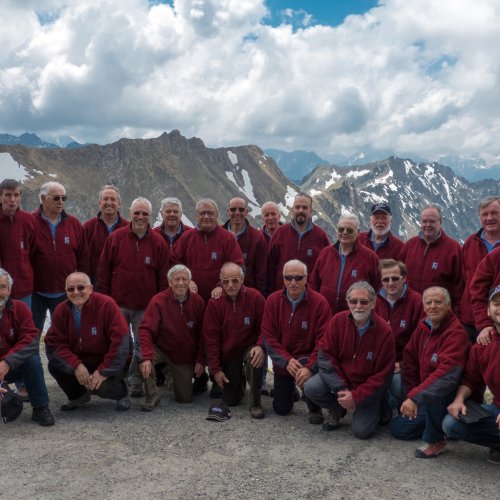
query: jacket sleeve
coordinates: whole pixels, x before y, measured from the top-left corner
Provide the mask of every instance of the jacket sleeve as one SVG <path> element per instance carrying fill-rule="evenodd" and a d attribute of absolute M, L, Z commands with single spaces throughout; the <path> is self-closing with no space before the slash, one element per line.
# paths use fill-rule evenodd
<path fill-rule="evenodd" d="M 254 266 L 255 286 L 264 296 L 267 294 L 268 277 L 267 268 L 268 263 L 267 254 L 267 246 L 264 235 L 259 232 L 259 237 L 257 240 L 255 258 Z"/>
<path fill-rule="evenodd" d="M 328 327 L 331 316 L 331 310 L 326 300 L 320 295 L 320 300 L 313 312 L 317 316 L 315 327 L 315 345 L 313 350 L 311 353 L 305 366 L 314 372 L 317 371 L 317 366 L 318 348 L 322 339 L 323 338 Z"/>
<path fill-rule="evenodd" d="M 221 309 L 215 301 L 215 299 L 210 299 L 206 308 L 203 323 L 203 335 L 208 365 L 211 373 L 214 374 L 222 370 L 220 356 L 221 351 L 222 335 L 221 329 L 223 321 L 219 309 Z M 219 301 L 223 300 L 221 297 Z"/>
<path fill-rule="evenodd" d="M 419 384 L 420 377 L 419 372 L 419 348 L 418 348 L 420 336 L 423 335 L 423 328 L 425 328 L 421 322 L 419 324 L 411 336 L 403 352 L 403 358 L 402 373 L 403 385 L 407 394 L 415 387 Z"/>
<path fill-rule="evenodd" d="M 98 291 L 106 295 L 111 295 L 111 280 L 113 269 L 113 242 L 114 238 L 108 237 L 103 248 L 99 261 L 98 270 Z"/>
<path fill-rule="evenodd" d="M 87 242 L 82 225 L 78 222 L 78 242 L 77 261 L 78 271 L 87 274 L 89 277 L 91 272 L 90 263 L 90 249 Z"/>
<path fill-rule="evenodd" d="M 139 362 L 146 361 L 152 361 L 154 354 L 154 346 L 158 334 L 158 330 L 161 323 L 161 311 L 155 297 L 153 297 L 146 308 L 143 318 L 138 331 L 140 348 L 136 353 L 139 357 Z"/>
<path fill-rule="evenodd" d="M 321 272 L 320 268 L 322 267 L 322 256 L 320 252 L 320 255 L 316 261 L 314 266 L 310 274 L 308 281 L 308 286 L 313 290 L 319 292 L 321 288 L 322 281 L 321 276 Z"/>
<path fill-rule="evenodd" d="M 255 307 L 256 327 L 259 333 L 258 338 L 256 344 L 257 346 L 264 347 L 263 335 L 262 330 L 262 323 L 264 311 L 265 304 L 265 300 L 259 291 L 255 298 Z"/>
<path fill-rule="evenodd" d="M 240 266 L 244 266 L 244 260 L 242 252 L 240 247 L 235 237 L 228 240 L 228 250 L 227 254 L 230 258 L 225 262 L 234 262 Z"/>
<path fill-rule="evenodd" d="M 464 374 L 462 379 L 461 384 L 470 388 L 472 392 L 472 398 L 477 401 L 482 403 L 484 398 L 484 393 L 486 388 L 486 384 L 483 377 L 479 357 L 479 351 L 486 347 L 475 344 L 469 351 L 469 356 Z"/>
<path fill-rule="evenodd" d="M 203 300 L 200 296 L 200 301 L 194 306 L 195 312 L 195 319 L 196 327 L 194 332 L 196 337 L 197 347 L 196 362 L 204 366 L 207 365 L 204 340 L 203 335 L 203 322 L 205 309 L 205 305 Z"/>
<path fill-rule="evenodd" d="M 492 326 L 492 321 L 487 312 L 488 294 L 490 289 L 499 283 L 495 283 L 496 274 L 490 253 L 479 262 L 469 288 L 476 330 L 481 330 L 488 326 Z"/>
<path fill-rule="evenodd" d="M 281 331 L 279 313 L 279 297 L 271 296 L 265 303 L 262 323 L 261 328 L 261 333 L 269 355 L 275 365 L 285 370 L 289 361 L 292 357 L 284 347 L 281 342 Z"/>
<path fill-rule="evenodd" d="M 347 387 L 346 378 L 342 371 L 338 362 L 338 355 L 337 334 L 338 330 L 341 326 L 337 318 L 334 316 L 329 323 L 325 334 L 319 344 L 318 351 L 317 365 L 320 377 L 323 383 L 328 387 L 331 392 L 337 392 Z"/>
<path fill-rule="evenodd" d="M 157 282 L 157 291 L 159 292 L 168 288 L 169 284 L 168 283 L 167 274 L 170 267 L 170 250 L 168 246 L 162 238 L 161 245 L 159 260 L 160 264 L 158 271 Z"/>

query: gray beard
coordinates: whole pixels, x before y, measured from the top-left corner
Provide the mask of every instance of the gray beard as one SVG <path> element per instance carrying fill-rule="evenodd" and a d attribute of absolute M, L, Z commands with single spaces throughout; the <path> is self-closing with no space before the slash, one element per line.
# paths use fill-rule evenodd
<path fill-rule="evenodd" d="M 359 313 L 353 312 L 351 313 L 355 321 L 365 323 L 368 319 L 370 315 L 370 312 L 364 313 Z"/>

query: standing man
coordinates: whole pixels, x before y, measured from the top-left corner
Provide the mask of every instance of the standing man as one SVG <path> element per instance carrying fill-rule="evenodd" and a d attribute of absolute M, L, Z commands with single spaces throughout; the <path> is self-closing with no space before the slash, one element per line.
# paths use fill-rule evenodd
<path fill-rule="evenodd" d="M 487 304 L 487 296 L 490 288 L 499 283 L 490 283 L 488 288 L 482 289 L 483 296 L 475 299 L 479 299 L 482 305 L 479 306 L 480 312 L 479 322 L 477 325 L 474 316 L 472 303 L 471 288 L 473 277 L 480 261 L 500 246 L 500 197 L 487 197 L 479 203 L 478 211 L 481 228 L 478 232 L 468 237 L 464 244 L 462 252 L 466 285 L 464 291 L 461 304 L 461 320 L 469 335 L 471 341 L 475 341 L 478 333 L 482 328 L 480 323 L 489 323 L 486 316 Z"/>
<path fill-rule="evenodd" d="M 265 416 L 262 408 L 260 390 L 263 376 L 264 351 L 262 347 L 261 325 L 265 299 L 256 289 L 245 287 L 243 270 L 238 264 L 226 263 L 221 267 L 220 279 L 223 290 L 222 295 L 219 299 L 212 298 L 207 305 L 203 326 L 203 333 L 209 369 L 215 381 L 222 391 L 223 399 L 228 406 L 235 406 L 239 404 L 244 395 L 246 383 L 250 384 L 250 398 L 249 409 L 252 417 L 259 419 Z"/>
<path fill-rule="evenodd" d="M 370 230 L 367 232 L 361 232 L 359 236 L 359 241 L 368 248 L 376 253 L 379 259 L 397 259 L 404 245 L 403 241 L 396 237 L 391 231 L 392 214 L 389 205 L 382 203 L 378 203 L 371 206 L 370 225 Z"/>
<path fill-rule="evenodd" d="M 378 315 L 388 323 L 393 333 L 396 349 L 395 365 L 390 387 L 390 393 L 392 397 L 391 406 L 399 408 L 404 398 L 402 387 L 401 370 L 404 349 L 416 327 L 423 316 L 422 296 L 409 288 L 406 282 L 407 269 L 403 262 L 390 259 L 382 259 L 379 264 L 382 286 L 378 294 L 374 310 Z"/>
<path fill-rule="evenodd" d="M 121 206 L 121 201 L 118 189 L 112 185 L 105 185 L 101 190 L 99 196 L 99 211 L 97 216 L 85 222 L 83 226 L 85 236 L 90 252 L 90 277 L 93 285 L 97 287 L 97 277 L 99 260 L 106 240 L 111 233 L 117 229 L 128 225 L 128 221 L 121 216 L 119 209 Z"/>
<path fill-rule="evenodd" d="M 353 283 L 362 280 L 366 280 L 375 288 L 379 286 L 378 258 L 375 253 L 364 246 L 358 243 L 359 227 L 359 220 L 357 216 L 349 212 L 345 212 L 340 216 L 337 228 L 338 241 L 334 244 L 324 248 L 321 252 L 312 271 L 310 281 L 311 288 L 317 291 L 327 299 L 333 315 L 348 308 L 346 300 L 346 292 Z"/>
<path fill-rule="evenodd" d="M 307 286 L 307 265 L 297 260 L 292 260 L 284 264 L 282 272 L 284 288 L 271 294 L 266 301 L 262 326 L 262 332 L 267 351 L 273 362 L 274 380 L 274 389 L 273 410 L 280 415 L 287 415 L 293 408 L 295 397 L 296 386 L 303 388 L 305 383 L 311 376 L 317 361 L 317 347 L 330 319 L 330 309 L 325 298 Z M 309 412 L 309 422 L 314 423 L 322 423 L 321 407 L 306 400 Z"/>
<path fill-rule="evenodd" d="M 43 369 L 39 355 L 38 331 L 33 322 L 31 313 L 26 304 L 18 300 L 14 300 L 10 296 L 13 284 L 13 279 L 7 271 L 0 267 L 0 380 L 9 383 L 19 380 L 24 380 L 30 401 L 33 408 L 32 419 L 44 427 L 54 425 L 55 420 L 48 406 L 49 400 L 44 378 Z"/>
<path fill-rule="evenodd" d="M 446 235 L 442 227 L 442 219 L 441 210 L 436 206 L 430 205 L 421 210 L 420 221 L 421 233 L 406 242 L 402 249 L 400 258 L 406 265 L 408 270 L 407 281 L 410 287 L 421 294 L 428 288 L 432 286 L 442 287 L 449 291 L 452 303 L 452 307 L 455 312 L 459 311 L 464 285 L 463 276 L 462 253 L 459 243 Z"/>
<path fill-rule="evenodd" d="M 441 287 L 430 287 L 423 293 L 423 307 L 427 318 L 421 321 L 405 348 L 403 358 L 403 384 L 407 396 L 400 408 L 400 415 L 392 419 L 390 426 L 392 435 L 396 438 L 406 440 L 422 438 L 425 444 L 414 452 L 417 458 L 433 458 L 447 451 L 445 434 L 441 424 L 447 412 L 447 407 L 453 399 L 464 369 L 470 343 L 463 327 L 451 310 L 451 301 L 448 291 Z"/>
<path fill-rule="evenodd" d="M 47 311 L 53 312 L 56 306 L 66 299 L 65 286 L 66 277 L 71 273 L 77 271 L 89 273 L 90 269 L 90 259 L 89 250 L 81 223 L 74 217 L 65 212 L 64 207 L 67 198 L 64 186 L 56 182 L 48 182 L 42 185 L 39 195 L 41 204 L 35 215 L 36 239 L 32 259 L 34 275 L 34 293 L 32 297 L 32 309 L 35 326 L 42 332 Z"/>
<path fill-rule="evenodd" d="M 305 395 L 317 405 L 328 409 L 328 416 L 322 428 L 328 432 L 339 427 L 341 418 L 349 411 L 353 411 L 352 428 L 354 435 L 361 439 L 366 439 L 373 435 L 379 423 L 382 412 L 382 403 L 392 374 L 394 362 L 394 339 L 390 328 L 384 320 L 372 313 L 375 303 L 376 293 L 369 283 L 362 281 L 351 285 L 346 293 L 350 311 L 341 311 L 332 318 L 320 343 L 316 374 L 305 383 Z"/>
<path fill-rule="evenodd" d="M 161 235 L 171 250 L 173 246 L 184 233 L 193 229 L 193 228 L 182 223 L 182 204 L 180 200 L 174 197 L 166 197 L 161 201 L 160 212 L 163 221 L 161 225 L 154 228 L 154 231 Z"/>
<path fill-rule="evenodd" d="M 199 201 L 196 205 L 197 226 L 195 230 L 184 233 L 173 248 L 171 257 L 173 264 L 183 264 L 191 270 L 192 274 L 191 290 L 200 294 L 206 303 L 210 299 L 212 290 L 218 286 L 221 266 L 227 262 L 233 262 L 239 265 L 243 265 L 243 256 L 240 248 L 235 238 L 229 231 L 218 225 L 218 208 L 214 200 L 206 198 Z"/>
<path fill-rule="evenodd" d="M 67 300 L 59 305 L 54 312 L 51 325 L 45 337 L 49 371 L 69 399 L 60 407 L 61 411 L 71 411 L 91 400 L 91 394 L 96 394 L 103 398 L 117 400 L 116 411 L 129 410 L 130 402 L 127 398 L 127 389 L 124 379 L 126 375 L 126 367 L 130 352 L 130 340 L 128 326 L 116 303 L 110 297 L 94 292 L 89 278 L 86 274 L 77 272 L 69 275 L 66 281 Z"/>
<path fill-rule="evenodd" d="M 247 219 L 248 211 L 247 201 L 239 197 L 230 199 L 227 210 L 229 220 L 224 224 L 224 228 L 233 233 L 242 252 L 244 260 L 245 286 L 258 289 L 265 297 L 267 286 L 267 248 L 264 236 L 259 230 L 251 226 Z"/>
<path fill-rule="evenodd" d="M 261 206 L 261 216 L 263 221 L 263 225 L 261 229 L 266 241 L 266 244 L 268 247 L 272 237 L 277 229 L 281 225 L 280 218 L 280 213 L 278 205 L 274 202 L 268 201 Z"/>
<path fill-rule="evenodd" d="M 100 260 L 98 276 L 99 290 L 103 293 L 112 297 L 116 301 L 132 330 L 135 348 L 139 349 L 139 339 L 138 330 L 146 308 L 151 298 L 159 292 L 167 287 L 167 273 L 169 266 L 169 250 L 163 239 L 150 228 L 150 220 L 152 209 L 151 204 L 146 198 L 138 197 L 132 203 L 130 209 L 130 225 L 119 229 L 112 233 L 106 241 Z M 135 398 L 143 395 L 142 382 L 135 353 L 130 368 L 129 383 L 131 387 L 130 395 Z"/>
<path fill-rule="evenodd" d="M 140 369 L 145 382 L 146 398 L 140 409 L 144 411 L 152 411 L 160 402 L 153 366 L 160 363 L 165 365 L 172 376 L 174 397 L 177 402 L 186 403 L 192 401 L 193 391 L 192 377 L 198 378 L 205 373 L 205 356 L 202 333 L 202 326 L 205 304 L 201 296 L 189 292 L 189 284 L 191 280 L 191 271 L 183 265 L 175 265 L 168 272 L 169 288 L 158 293 L 151 300 L 146 309 L 143 320 L 139 328 L 140 346 Z"/>
<path fill-rule="evenodd" d="M 270 292 L 279 289 L 282 282 L 282 272 L 284 264 L 290 260 L 297 259 L 306 264 L 308 269 L 312 270 L 321 250 L 330 244 L 327 234 L 324 230 L 312 222 L 312 199 L 310 195 L 303 193 L 299 193 L 295 197 L 292 209 L 292 221 L 279 227 L 276 231 L 271 240 L 269 248 L 269 266 Z"/>

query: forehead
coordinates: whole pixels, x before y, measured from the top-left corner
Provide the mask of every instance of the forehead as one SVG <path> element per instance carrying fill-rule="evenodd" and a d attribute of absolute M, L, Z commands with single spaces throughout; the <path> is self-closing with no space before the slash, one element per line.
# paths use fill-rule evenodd
<path fill-rule="evenodd" d="M 279 210 L 275 207 L 271 206 L 267 206 L 262 209 L 262 214 L 265 215 L 279 215 Z"/>
<path fill-rule="evenodd" d="M 424 302 L 435 300 L 436 301 L 445 301 L 445 296 L 442 292 L 438 291 L 433 291 L 426 293 L 426 294 L 424 298 Z"/>
<path fill-rule="evenodd" d="M 221 276 L 229 277 L 230 276 L 240 276 L 240 269 L 239 267 L 235 265 L 231 265 L 224 268 L 221 272 Z"/>
<path fill-rule="evenodd" d="M 364 298 L 369 299 L 369 294 L 368 290 L 364 289 L 355 289 L 351 291 L 350 296 L 352 298 Z"/>
<path fill-rule="evenodd" d="M 244 200 L 240 198 L 233 198 L 229 203 L 229 207 L 246 207 L 246 204 Z"/>
<path fill-rule="evenodd" d="M 382 276 L 393 275 L 400 275 L 400 270 L 398 266 L 391 266 L 393 267 L 384 268 L 381 270 L 381 274 Z"/>
<path fill-rule="evenodd" d="M 149 213 L 149 206 L 145 202 L 139 201 L 134 203 L 133 203 L 131 207 L 131 211 L 135 211 L 137 210 L 147 212 Z"/>
<path fill-rule="evenodd" d="M 210 203 L 207 203 L 205 202 L 198 205 L 198 211 L 205 211 L 209 210 L 212 211 L 216 211 L 215 206 Z"/>
<path fill-rule="evenodd" d="M 12 194 L 13 193 L 21 194 L 21 187 L 18 187 L 14 189 L 3 188 L 5 189 L 1 190 L 0 195 Z"/>
<path fill-rule="evenodd" d="M 294 264 L 296 263 L 292 264 L 286 265 L 285 270 L 286 274 L 304 274 L 305 272 L 304 266 L 300 264 Z"/>
<path fill-rule="evenodd" d="M 101 199 L 106 197 L 118 198 L 118 195 L 116 191 L 112 189 L 106 189 L 102 192 L 101 197 Z"/>
<path fill-rule="evenodd" d="M 163 211 L 180 211 L 179 207 L 175 204 L 171 203 L 167 203 L 163 208 Z"/>
<path fill-rule="evenodd" d="M 55 185 L 56 186 L 52 186 L 48 189 L 48 193 L 46 194 L 52 194 L 50 195 L 57 194 L 65 194 L 65 189 L 63 186 Z"/>
<path fill-rule="evenodd" d="M 484 213 L 496 211 L 500 211 L 500 202 L 497 201 L 493 201 L 486 206 L 480 209 L 480 213 Z"/>
<path fill-rule="evenodd" d="M 70 285 L 72 286 L 80 284 L 89 284 L 83 275 L 73 275 L 75 276 L 70 276 L 66 281 L 66 286 Z"/>
<path fill-rule="evenodd" d="M 424 209 L 421 214 L 421 219 L 434 219 L 439 220 L 440 217 L 438 212 L 436 209 L 432 208 L 426 208 L 428 209 Z"/>
<path fill-rule="evenodd" d="M 355 220 L 353 219 L 343 219 L 339 221 L 338 226 L 345 227 L 350 227 L 357 228 L 357 224 Z"/>
<path fill-rule="evenodd" d="M 300 206 L 305 206 L 309 207 L 311 206 L 311 202 L 310 201 L 307 197 L 303 196 L 299 196 L 295 198 L 294 201 L 293 207 Z"/>
<path fill-rule="evenodd" d="M 2 286 L 8 285 L 8 278 L 5 274 L 5 276 L 0 277 L 0 285 L 4 285 Z"/>
<path fill-rule="evenodd" d="M 187 271 L 178 271 L 172 274 L 171 280 L 179 279 L 181 278 L 188 279 L 189 277 Z"/>

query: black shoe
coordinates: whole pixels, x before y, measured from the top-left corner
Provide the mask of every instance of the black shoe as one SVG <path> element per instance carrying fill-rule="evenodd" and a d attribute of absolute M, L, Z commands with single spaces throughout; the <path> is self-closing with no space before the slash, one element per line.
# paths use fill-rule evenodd
<path fill-rule="evenodd" d="M 193 396 L 196 396 L 208 391 L 208 383 L 207 383 L 209 379 L 207 374 L 203 373 L 200 377 L 194 379 L 194 381 L 192 387 Z"/>
<path fill-rule="evenodd" d="M 223 393 L 222 389 L 214 382 L 213 381 L 212 386 L 210 393 L 210 398 L 213 399 L 219 399 L 222 397 Z"/>
<path fill-rule="evenodd" d="M 31 418 L 42 426 L 51 426 L 55 424 L 55 419 L 50 410 L 48 406 L 44 406 L 46 407 L 34 408 L 33 410 Z"/>

